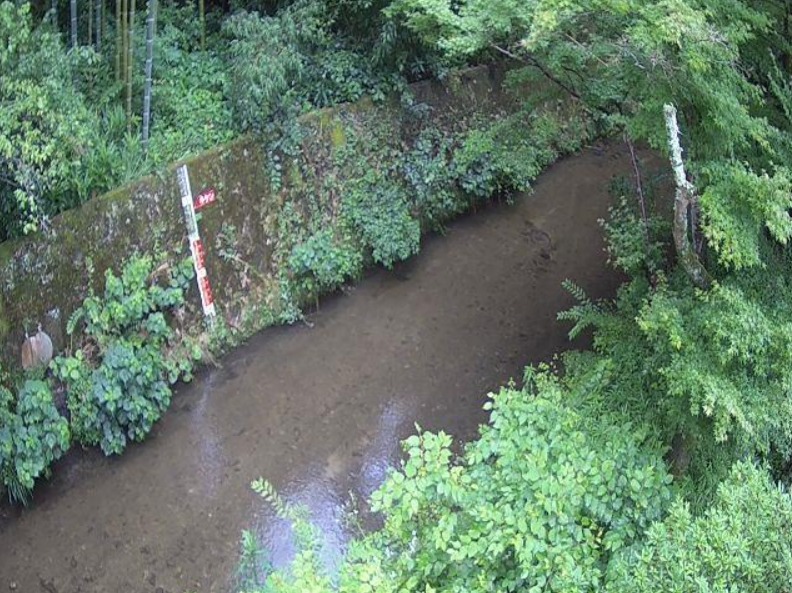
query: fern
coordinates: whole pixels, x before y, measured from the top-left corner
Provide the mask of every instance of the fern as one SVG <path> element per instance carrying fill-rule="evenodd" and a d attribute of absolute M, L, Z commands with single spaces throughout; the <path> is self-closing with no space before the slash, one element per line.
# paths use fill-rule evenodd
<path fill-rule="evenodd" d="M 276 512 L 279 517 L 286 518 L 288 509 L 286 505 L 271 483 L 263 478 L 260 478 L 251 482 L 251 488 L 267 502 L 273 506 Z"/>
<path fill-rule="evenodd" d="M 574 323 L 568 334 L 570 340 L 577 338 L 582 332 L 591 327 L 599 327 L 602 323 L 607 314 L 603 303 L 595 303 L 589 298 L 584 289 L 567 278 L 562 285 L 579 303 L 568 310 L 557 313 L 557 319 L 563 321 L 570 321 Z"/>
<path fill-rule="evenodd" d="M 578 301 L 581 305 L 586 304 L 591 304 L 591 301 L 583 288 L 578 285 L 574 282 L 566 278 L 562 283 L 562 287 L 569 292 L 574 299 Z"/>
<path fill-rule="evenodd" d="M 79 307 L 71 314 L 67 322 L 66 327 L 66 331 L 68 335 L 72 335 L 78 323 L 84 318 L 85 312 L 83 308 Z"/>

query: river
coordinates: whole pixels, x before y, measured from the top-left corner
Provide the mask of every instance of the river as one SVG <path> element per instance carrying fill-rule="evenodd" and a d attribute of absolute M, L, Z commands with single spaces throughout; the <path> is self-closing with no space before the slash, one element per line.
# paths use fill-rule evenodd
<path fill-rule="evenodd" d="M 594 297 L 613 297 L 621 277 L 606 267 L 599 219 L 607 215 L 609 182 L 615 174 L 630 174 L 630 159 L 622 146 L 598 146 L 555 164 L 537 180 L 534 192 L 509 205 L 493 205 L 450 224 L 445 235 L 426 237 L 421 254 L 393 271 L 375 270 L 359 283 L 322 302 L 321 309 L 308 315 L 308 323 L 266 330 L 176 392 L 173 405 L 145 443 L 129 447 L 122 457 L 106 459 L 98 451 L 73 451 L 55 466 L 52 479 L 38 487 L 30 508 L 0 505 L 0 589 L 39 593 L 177 593 L 231 590 L 237 562 L 241 529 L 253 529 L 270 549 L 276 565 L 291 554 L 288 525 L 272 517 L 271 509 L 250 490 L 249 481 L 263 475 L 289 500 L 306 504 L 333 544 L 340 547 L 345 536 L 342 508 L 352 492 L 359 500 L 370 494 L 400 457 L 399 441 L 413 432 L 416 421 L 423 429 L 447 431 L 459 440 L 470 440 L 487 417 L 482 409 L 486 393 L 521 375 L 525 364 L 552 359 L 555 352 L 569 347 L 566 326 L 556 321 L 556 313 L 574 302 L 560 285 L 565 278 L 573 279 Z"/>

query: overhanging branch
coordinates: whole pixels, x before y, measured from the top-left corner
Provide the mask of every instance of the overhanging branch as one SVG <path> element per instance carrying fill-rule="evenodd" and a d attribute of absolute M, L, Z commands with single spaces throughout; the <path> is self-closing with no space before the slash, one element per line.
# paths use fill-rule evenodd
<path fill-rule="evenodd" d="M 582 101 L 581 95 L 568 85 L 548 71 L 535 57 L 530 54 L 520 55 L 514 53 L 496 44 L 491 44 L 492 48 L 506 56 L 516 60 L 520 61 L 536 68 L 541 72 L 543 76 L 561 88 L 577 100 Z"/>

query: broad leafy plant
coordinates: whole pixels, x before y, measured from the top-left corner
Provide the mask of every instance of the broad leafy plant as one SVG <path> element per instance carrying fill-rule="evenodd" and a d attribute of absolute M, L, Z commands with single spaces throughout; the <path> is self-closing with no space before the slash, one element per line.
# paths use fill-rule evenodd
<path fill-rule="evenodd" d="M 190 379 L 193 358 L 200 358 L 201 351 L 175 332 L 168 320 L 184 306 L 184 292 L 193 274 L 190 261 L 186 260 L 176 267 L 155 270 L 150 257 L 135 257 L 126 264 L 120 277 L 107 270 L 103 295 L 90 295 L 69 321 L 68 331 L 73 334 L 79 327 L 82 331 L 83 348 L 70 357 L 55 359 L 54 366 L 56 374 L 67 385 L 69 409 L 75 438 L 84 444 L 99 445 L 107 455 L 121 453 L 129 441 L 141 441 L 171 403 L 171 384 L 181 378 Z"/>
<path fill-rule="evenodd" d="M 467 202 L 455 186 L 454 173 L 450 165 L 453 149 L 452 139 L 438 130 L 430 128 L 421 134 L 410 151 L 404 155 L 401 171 L 407 186 L 407 190 L 415 209 L 430 228 L 442 231 L 443 224 L 454 215 L 460 213 L 467 206 Z"/>
<path fill-rule="evenodd" d="M 298 277 L 307 279 L 309 285 L 305 287 L 308 293 L 314 295 L 331 290 L 341 285 L 345 281 L 358 277 L 362 271 L 363 257 L 360 249 L 347 237 L 342 236 L 338 237 L 332 228 L 324 228 L 312 235 L 305 241 L 295 246 L 289 259 L 290 270 Z"/>
<path fill-rule="evenodd" d="M 525 389 L 509 387 L 492 396 L 490 424 L 482 429 L 481 437 L 468 445 L 461 460 L 454 457 L 451 437 L 443 433 L 416 434 L 403 442 L 407 459 L 372 497 L 372 509 L 382 514 L 385 526 L 351 545 L 336 581 L 325 571 L 317 551 L 317 534 L 307 527 L 305 518 L 277 501 L 270 487 L 256 485 L 282 514 L 296 523 L 304 545 L 291 568 L 270 575 L 263 590 L 282 592 L 333 590 L 356 592 L 373 591 L 592 591 L 603 585 L 609 558 L 637 544 L 650 524 L 663 517 L 671 499 L 670 481 L 660 448 L 643 427 L 623 423 L 618 417 L 592 417 L 581 404 L 586 384 L 571 389 L 545 372 L 529 370 Z"/>
<path fill-rule="evenodd" d="M 68 422 L 56 409 L 49 383 L 39 380 L 26 380 L 17 394 L 0 385 L 0 479 L 6 487 L 11 498 L 26 502 L 37 479 L 48 474 L 50 465 L 68 449 L 70 442 L 70 432 Z"/>
<path fill-rule="evenodd" d="M 646 533 L 646 543 L 623 554 L 609 568 L 609 582 L 604 591 L 616 593 L 664 593 L 670 591 L 683 593 L 743 591 L 747 593 L 786 592 L 792 579 L 792 498 L 787 491 L 774 485 L 768 473 L 742 461 L 734 467 L 728 477 L 720 486 L 713 505 L 697 517 L 685 502 L 677 501 L 664 521 L 652 525 Z"/>
<path fill-rule="evenodd" d="M 379 171 L 370 171 L 365 177 L 355 183 L 345 200 L 342 213 L 365 245 L 370 248 L 374 261 L 390 268 L 397 262 L 408 258 L 418 252 L 420 245 L 421 227 L 419 218 L 413 214 L 408 196 L 403 186 Z"/>

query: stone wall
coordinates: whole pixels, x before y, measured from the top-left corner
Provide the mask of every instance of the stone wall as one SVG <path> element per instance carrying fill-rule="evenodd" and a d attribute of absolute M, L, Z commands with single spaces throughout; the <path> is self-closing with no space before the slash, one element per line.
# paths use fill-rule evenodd
<path fill-rule="evenodd" d="M 17 367 L 25 330 L 34 332 L 38 322 L 52 336 L 56 353 L 67 345 L 66 322 L 85 297 L 92 282 L 101 291 L 105 269 L 119 270 L 133 252 L 152 254 L 158 260 L 169 261 L 189 255 L 174 166 L 161 174 L 151 176 L 92 200 L 55 218 L 49 230 L 0 245 L 0 358 L 7 369 Z M 212 186 L 217 190 L 218 201 L 202 211 L 199 224 L 207 252 L 207 265 L 219 314 L 234 327 L 246 308 L 258 302 L 276 307 L 278 290 L 272 256 L 277 246 L 277 226 L 284 204 L 316 189 L 286 166 L 283 189 L 273 190 L 262 140 L 245 137 L 187 160 L 193 193 Z M 454 128 L 477 118 L 492 118 L 515 109 L 518 102 L 504 86 L 504 70 L 495 66 L 484 66 L 457 73 L 443 82 L 427 81 L 411 86 L 418 108 L 404 108 L 398 103 L 375 106 L 369 100 L 312 113 L 300 120 L 303 136 L 300 158 L 315 166 L 314 182 L 323 176 L 323 165 L 335 151 L 343 149 L 349 134 L 368 126 L 389 127 L 393 137 L 407 142 L 427 126 Z M 197 289 L 189 297 L 199 310 Z M 93 262 L 94 274 L 90 277 L 88 263 Z M 233 229 L 233 238 L 223 231 Z"/>

